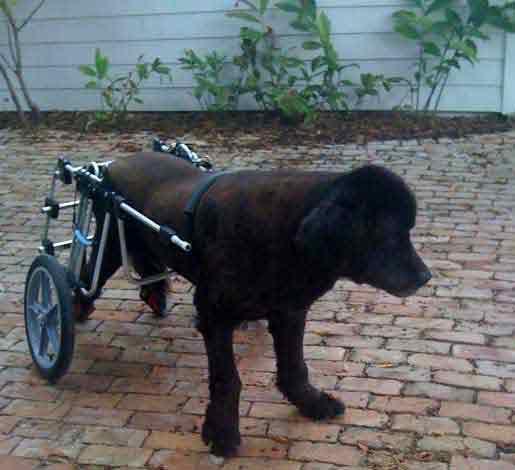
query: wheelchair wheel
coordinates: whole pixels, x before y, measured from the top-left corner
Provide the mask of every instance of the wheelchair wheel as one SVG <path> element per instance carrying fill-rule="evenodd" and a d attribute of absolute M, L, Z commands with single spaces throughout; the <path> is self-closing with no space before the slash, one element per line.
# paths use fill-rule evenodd
<path fill-rule="evenodd" d="M 66 270 L 54 257 L 47 255 L 40 255 L 33 262 L 28 273 L 25 287 L 24 304 L 24 316 L 27 341 L 32 358 L 40 374 L 50 382 L 54 383 L 65 374 L 72 360 L 74 347 L 74 321 L 72 313 L 71 296 L 71 291 L 67 278 Z"/>

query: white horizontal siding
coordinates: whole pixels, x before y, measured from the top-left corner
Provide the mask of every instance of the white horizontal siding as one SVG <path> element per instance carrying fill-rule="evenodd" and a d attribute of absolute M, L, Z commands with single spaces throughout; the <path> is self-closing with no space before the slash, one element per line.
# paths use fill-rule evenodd
<path fill-rule="evenodd" d="M 45 109 L 81 110 L 98 108 L 98 94 L 83 88 L 86 79 L 77 69 L 78 65 L 92 62 L 94 50 L 97 46 L 110 57 L 114 72 L 125 72 L 142 53 L 150 60 L 157 56 L 172 67 L 174 78 L 173 85 L 153 79 L 144 84 L 142 94 L 145 104 L 134 109 L 163 110 L 190 110 L 198 107 L 191 95 L 192 83 L 191 74 L 180 69 L 178 61 L 187 47 L 203 53 L 216 49 L 231 55 L 238 51 L 237 37 L 242 21 L 225 17 L 225 12 L 234 6 L 234 0 L 91 0 L 84 1 L 49 0 L 23 32 L 22 37 L 27 81 L 36 101 Z M 318 4 L 325 9 L 332 21 L 334 43 L 344 61 L 360 63 L 361 71 L 408 77 L 412 76 L 412 65 L 416 52 L 413 46 L 392 33 L 391 14 L 407 2 L 387 0 L 319 0 Z M 466 65 L 451 77 L 448 91 L 442 101 L 442 109 L 457 111 L 500 111 L 503 105 L 506 66 L 504 58 L 505 46 L 503 34 L 493 32 L 490 41 L 481 43 L 479 53 L 481 62 L 474 67 Z M 299 33 L 290 29 L 283 13 L 271 11 L 270 20 L 282 34 L 280 43 L 287 47 L 299 43 Z M 384 109 L 398 104 L 400 89 L 380 101 L 372 100 L 365 103 L 366 107 Z M 0 110 L 11 109 L 4 82 L 0 80 Z M 21 18 L 37 0 L 27 0 L 19 4 L 18 11 Z M 0 52 L 6 53 L 5 32 L 0 26 Z M 350 69 L 349 75 L 356 79 L 358 72 Z"/>

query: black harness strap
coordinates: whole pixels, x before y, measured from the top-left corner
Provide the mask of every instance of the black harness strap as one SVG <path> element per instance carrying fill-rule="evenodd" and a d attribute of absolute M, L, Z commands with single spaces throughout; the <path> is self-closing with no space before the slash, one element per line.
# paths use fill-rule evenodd
<path fill-rule="evenodd" d="M 232 171 L 223 171 L 208 175 L 206 179 L 196 186 L 184 210 L 186 227 L 185 239 L 189 240 L 191 244 L 193 242 L 194 228 L 195 215 L 201 200 L 203 196 L 216 181 L 221 176 L 232 173 Z"/>

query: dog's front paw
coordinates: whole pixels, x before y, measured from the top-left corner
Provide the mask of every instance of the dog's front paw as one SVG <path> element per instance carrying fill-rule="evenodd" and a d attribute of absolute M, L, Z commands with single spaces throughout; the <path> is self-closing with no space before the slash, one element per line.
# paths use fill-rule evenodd
<path fill-rule="evenodd" d="M 218 457 L 230 457 L 235 455 L 238 447 L 241 443 L 241 438 L 238 429 L 222 420 L 217 420 L 211 419 L 209 414 L 208 414 L 202 428 L 202 439 L 204 443 L 210 447 L 211 453 Z"/>
<path fill-rule="evenodd" d="M 310 397 L 303 400 L 297 404 L 299 411 L 303 416 L 316 420 L 321 420 L 333 418 L 343 413 L 345 408 L 342 402 L 324 392 L 320 392 L 315 396 Z"/>

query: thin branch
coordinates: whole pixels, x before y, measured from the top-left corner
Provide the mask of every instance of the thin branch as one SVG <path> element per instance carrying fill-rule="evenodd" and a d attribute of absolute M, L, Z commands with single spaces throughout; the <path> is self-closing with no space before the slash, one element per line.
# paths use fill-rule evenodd
<path fill-rule="evenodd" d="M 20 26 L 17 27 L 19 33 L 31 20 L 35 14 L 39 11 L 45 2 L 47 0 L 41 0 L 40 2 L 33 10 L 23 22 Z"/>
<path fill-rule="evenodd" d="M 4 66 L 0 63 L 0 73 L 4 78 L 6 82 L 12 100 L 14 104 L 21 123 L 22 123 L 24 127 L 28 127 L 28 123 L 22 106 L 19 100 L 14 86 Z"/>
<path fill-rule="evenodd" d="M 21 52 L 17 26 L 16 25 L 16 21 L 14 17 L 11 9 L 4 0 L 1 5 L 3 11 L 11 27 L 11 31 L 13 36 L 13 40 L 15 51 L 14 50 L 16 59 L 15 62 L 15 67 L 17 70 L 21 68 Z"/>
<path fill-rule="evenodd" d="M 11 28 L 11 24 L 7 21 L 6 22 L 7 33 L 8 39 L 8 45 L 10 54 L 14 64 L 15 62 L 16 64 L 16 59 L 15 50 L 13 45 L 13 41 Z M 5 14 L 5 9 L 4 12 Z"/>
<path fill-rule="evenodd" d="M 6 67 L 14 73 L 15 73 L 15 70 L 11 64 L 8 60 L 6 56 L 2 53 L 1 52 L 0 57 L 4 62 Z"/>

